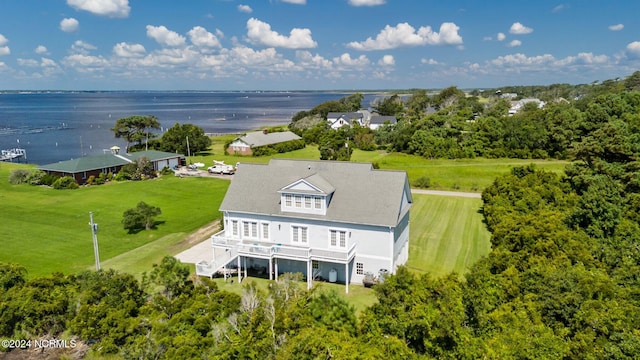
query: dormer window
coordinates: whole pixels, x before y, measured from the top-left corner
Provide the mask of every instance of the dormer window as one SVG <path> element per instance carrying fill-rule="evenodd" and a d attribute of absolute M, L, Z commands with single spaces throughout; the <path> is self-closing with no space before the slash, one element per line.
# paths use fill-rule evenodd
<path fill-rule="evenodd" d="M 281 195 L 281 212 L 294 212 L 308 214 L 325 215 L 328 208 L 331 196 L 335 190 L 332 185 L 318 174 L 313 174 L 305 178 L 300 179 L 286 186 L 279 191 Z"/>

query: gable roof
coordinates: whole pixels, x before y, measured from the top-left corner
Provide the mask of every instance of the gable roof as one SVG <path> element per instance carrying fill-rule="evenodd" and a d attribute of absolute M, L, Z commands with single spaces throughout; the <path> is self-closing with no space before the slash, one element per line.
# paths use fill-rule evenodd
<path fill-rule="evenodd" d="M 327 115 L 327 120 L 337 119 L 342 118 L 349 120 L 358 120 L 363 118 L 364 114 L 360 112 L 329 112 Z"/>
<path fill-rule="evenodd" d="M 239 140 L 247 144 L 251 147 L 257 147 L 269 145 L 294 140 L 298 140 L 302 138 L 291 131 L 279 132 L 265 133 L 261 131 L 255 132 L 250 132 L 239 138 Z"/>
<path fill-rule="evenodd" d="M 395 116 L 390 116 L 372 115 L 370 119 L 370 124 L 378 124 L 382 125 L 383 124 L 388 120 L 390 124 L 394 124 L 398 121 L 397 120 Z"/>
<path fill-rule="evenodd" d="M 402 213 L 403 196 L 407 196 L 412 203 L 406 171 L 375 170 L 370 163 L 363 163 L 332 161 L 294 160 L 271 159 L 269 164 L 254 164 L 242 163 L 239 167 L 220 207 L 220 211 L 226 211 L 277 216 L 284 216 L 293 218 L 326 220 L 342 222 L 386 226 L 396 226 Z M 290 212 L 282 212 L 280 201 L 280 193 L 287 187 L 302 179 L 333 194 L 325 215 L 306 214 Z"/>
<path fill-rule="evenodd" d="M 63 173 L 77 173 L 99 169 L 103 169 L 125 165 L 134 161 L 142 157 L 147 157 L 151 162 L 156 161 L 175 158 L 184 156 L 183 155 L 152 150 L 144 151 L 116 155 L 111 153 L 78 158 L 39 166 L 40 170 L 60 172 Z"/>

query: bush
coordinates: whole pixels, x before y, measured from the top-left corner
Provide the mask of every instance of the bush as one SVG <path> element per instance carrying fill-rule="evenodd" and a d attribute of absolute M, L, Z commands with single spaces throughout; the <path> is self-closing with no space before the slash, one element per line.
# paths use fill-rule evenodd
<path fill-rule="evenodd" d="M 15 185 L 20 184 L 24 184 L 28 182 L 31 175 L 31 171 L 26 169 L 14 169 L 16 170 L 12 170 L 9 176 L 9 183 Z"/>
<path fill-rule="evenodd" d="M 292 151 L 304 148 L 306 144 L 304 140 L 301 139 L 297 140 L 292 140 L 285 142 L 253 148 L 252 153 L 253 156 L 265 156 L 272 155 L 278 153 L 283 153 Z"/>
<path fill-rule="evenodd" d="M 430 179 L 430 178 L 423 176 L 419 178 L 413 183 L 414 187 L 421 188 L 428 188 L 431 186 Z"/>
<path fill-rule="evenodd" d="M 43 180 L 47 175 L 44 171 L 39 170 L 32 172 L 28 180 L 31 185 L 41 185 Z"/>
<path fill-rule="evenodd" d="M 77 189 L 79 186 L 75 181 L 73 177 L 67 176 L 57 179 L 53 184 L 53 188 L 56 189 Z"/>

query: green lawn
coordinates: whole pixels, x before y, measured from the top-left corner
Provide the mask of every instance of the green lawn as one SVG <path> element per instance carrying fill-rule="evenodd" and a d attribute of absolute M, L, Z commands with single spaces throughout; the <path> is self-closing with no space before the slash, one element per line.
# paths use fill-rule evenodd
<path fill-rule="evenodd" d="M 568 162 L 559 160 L 505 159 L 487 159 L 483 158 L 471 159 L 437 159 L 433 160 L 414 155 L 399 153 L 389 153 L 382 151 L 364 151 L 355 149 L 351 157 L 351 161 L 377 163 L 381 169 L 400 170 L 405 170 L 411 183 L 421 177 L 428 177 L 431 182 L 431 189 L 479 192 L 492 183 L 495 178 L 510 171 L 513 167 L 534 164 L 540 168 L 555 172 L 563 171 Z M 209 166 L 213 164 L 213 160 L 222 160 L 229 164 L 240 162 L 267 163 L 270 157 L 235 156 L 225 155 L 223 147 L 226 142 L 236 137 L 235 135 L 224 135 L 213 138 L 213 144 L 210 153 L 190 157 L 189 162 L 201 162 Z M 316 145 L 310 145 L 305 148 L 287 153 L 274 155 L 275 158 L 305 159 L 320 159 L 320 154 Z"/>
<path fill-rule="evenodd" d="M 55 271 L 68 273 L 90 268 L 94 263 L 92 240 L 89 224 L 89 211 L 93 212 L 95 222 L 99 224 L 98 240 L 101 260 L 108 264 L 108 260 L 142 246 L 156 242 L 164 247 L 181 241 L 187 234 L 220 217 L 218 209 L 229 184 L 227 180 L 204 178 L 180 178 L 168 176 L 149 181 L 114 183 L 91 187 L 83 187 L 77 190 L 54 190 L 49 188 L 26 185 L 10 185 L 7 180 L 11 169 L 22 165 L 0 164 L 0 213 L 2 213 L 3 225 L 0 229 L 3 248 L 0 252 L 0 261 L 17 263 L 26 267 L 32 276 L 49 274 Z M 156 219 L 161 222 L 155 230 L 129 234 L 123 229 L 121 222 L 123 212 L 141 201 L 160 207 L 163 213 Z M 131 259 L 123 263 L 113 262 L 122 266 L 121 270 L 148 268 L 161 255 L 157 253 L 149 259 L 142 250 Z M 157 250 L 157 246 L 149 245 L 149 250 Z"/>
<path fill-rule="evenodd" d="M 419 195 L 413 194 L 414 203 L 411 209 L 410 246 L 407 266 L 411 269 L 420 273 L 427 272 L 437 276 L 447 274 L 453 271 L 461 274 L 466 272 L 469 267 L 480 258 L 488 254 L 490 250 L 490 235 L 483 222 L 482 216 L 479 212 L 482 205 L 481 199 L 432 195 Z"/>

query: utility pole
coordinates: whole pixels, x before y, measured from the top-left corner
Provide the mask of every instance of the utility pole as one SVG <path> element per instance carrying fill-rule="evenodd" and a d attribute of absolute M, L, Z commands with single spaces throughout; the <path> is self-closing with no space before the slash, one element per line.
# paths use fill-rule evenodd
<path fill-rule="evenodd" d="M 190 153 L 189 140 L 187 135 L 186 137 L 186 141 L 188 153 L 187 156 L 190 157 Z"/>
<path fill-rule="evenodd" d="M 91 226 L 93 242 L 94 252 L 96 271 L 100 271 L 100 264 L 98 247 L 97 234 L 98 228 L 98 224 L 94 223 L 93 216 L 92 212 L 89 212 L 90 217 L 90 221 L 89 225 Z"/>

